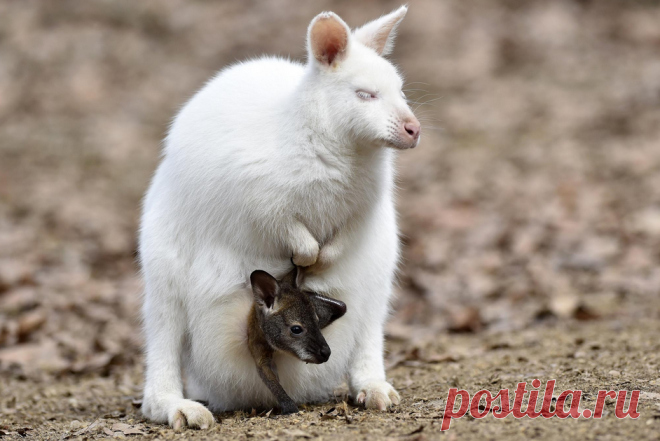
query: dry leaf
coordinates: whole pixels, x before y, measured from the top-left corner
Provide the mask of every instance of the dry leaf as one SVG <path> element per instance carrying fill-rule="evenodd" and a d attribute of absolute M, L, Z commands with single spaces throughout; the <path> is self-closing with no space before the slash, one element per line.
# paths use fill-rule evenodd
<path fill-rule="evenodd" d="M 409 436 L 420 433 L 424 430 L 425 426 L 424 425 L 420 425 L 419 427 L 406 435 L 403 436 Z"/>
<path fill-rule="evenodd" d="M 36 311 L 31 311 L 21 316 L 18 322 L 18 327 L 17 334 L 19 342 L 25 341 L 30 335 L 32 333 L 36 331 L 46 322 L 47 318 L 46 313 L 42 310 L 34 310 Z"/>
<path fill-rule="evenodd" d="M 312 435 L 309 434 L 299 429 L 293 429 L 291 430 L 284 430 L 283 432 L 287 435 L 293 437 L 312 438 Z"/>
<path fill-rule="evenodd" d="M 115 362 L 119 359 L 119 355 L 110 353 L 102 353 L 98 354 L 94 354 L 86 360 L 77 362 L 72 365 L 71 371 L 75 373 L 84 373 L 103 371 L 110 367 Z"/>
<path fill-rule="evenodd" d="M 459 357 L 449 354 L 431 354 L 425 357 L 425 361 L 429 363 L 442 363 L 455 362 L 459 361 Z"/>
<path fill-rule="evenodd" d="M 563 295 L 559 295 L 553 298 L 550 303 L 550 309 L 553 314 L 558 317 L 563 318 L 568 318 L 573 316 L 577 310 L 580 303 L 579 299 L 576 295 L 572 294 L 565 294 Z"/>
<path fill-rule="evenodd" d="M 126 435 L 144 435 L 145 433 L 140 430 L 136 428 L 131 428 L 127 430 L 125 430 L 122 432 Z"/>
<path fill-rule="evenodd" d="M 39 297 L 35 288 L 31 287 L 21 287 L 10 291 L 1 295 L 0 298 L 0 312 L 10 315 L 16 315 L 34 308 L 40 304 Z"/>
<path fill-rule="evenodd" d="M 112 427 L 112 432 L 120 432 L 126 435 L 145 435 L 145 432 L 142 431 L 141 428 L 123 423 L 115 423 Z"/>
<path fill-rule="evenodd" d="M 586 306 L 581 304 L 574 312 L 573 317 L 578 320 L 585 321 L 598 319 L 600 316 Z"/>
<path fill-rule="evenodd" d="M 476 332 L 480 330 L 483 325 L 479 309 L 475 307 L 465 307 L 463 308 L 457 309 L 451 312 L 451 322 L 448 329 L 452 332 L 462 333 L 463 332 Z"/>
<path fill-rule="evenodd" d="M 61 357 L 55 343 L 51 340 L 44 340 L 39 343 L 24 344 L 0 350 L 0 363 L 4 366 L 16 365 L 25 371 L 30 372 L 37 370 L 41 370 L 54 373 L 62 372 L 69 367 L 69 363 Z"/>
<path fill-rule="evenodd" d="M 112 426 L 112 431 L 122 431 L 130 429 L 131 427 L 130 425 L 123 423 L 114 423 Z"/>

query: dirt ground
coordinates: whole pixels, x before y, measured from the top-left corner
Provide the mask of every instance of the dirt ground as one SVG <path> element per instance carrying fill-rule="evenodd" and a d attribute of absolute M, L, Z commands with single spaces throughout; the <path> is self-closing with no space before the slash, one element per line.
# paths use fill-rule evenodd
<path fill-rule="evenodd" d="M 8 0 L 0 3 L 0 439 L 67 439 L 138 438 L 222 439 L 436 439 L 660 439 L 660 2 L 652 0 L 439 0 L 412 0 L 392 57 L 407 77 L 406 91 L 424 127 L 421 146 L 399 156 L 399 205 L 404 251 L 398 295 L 388 329 L 388 376 L 401 393 L 403 404 L 385 415 L 360 409 L 339 389 L 335 402 L 307 405 L 299 415 L 281 417 L 263 410 L 217 415 L 221 423 L 210 432 L 186 431 L 181 434 L 143 420 L 139 412 L 143 369 L 139 320 L 140 290 L 135 238 L 141 198 L 153 173 L 168 122 L 183 102 L 222 66 L 263 53 L 304 58 L 304 33 L 309 20 L 321 10 L 335 10 L 353 27 L 399 6 L 393 1 L 271 1 L 225 2 L 169 0 L 67 1 Z M 639 419 L 618 420 L 608 402 L 602 420 L 460 418 L 443 434 L 440 426 L 449 387 L 497 391 L 531 379 L 557 380 L 557 390 L 581 389 L 584 407 L 593 409 L 597 390 L 640 390 Z"/>

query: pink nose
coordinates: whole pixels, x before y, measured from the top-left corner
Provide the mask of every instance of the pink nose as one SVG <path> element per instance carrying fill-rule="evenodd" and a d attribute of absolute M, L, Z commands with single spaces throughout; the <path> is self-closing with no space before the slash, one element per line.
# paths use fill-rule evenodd
<path fill-rule="evenodd" d="M 413 140 L 417 140 L 419 137 L 421 129 L 420 125 L 418 121 L 410 121 L 412 122 L 407 122 L 404 124 L 404 128 L 407 134 L 413 138 Z"/>

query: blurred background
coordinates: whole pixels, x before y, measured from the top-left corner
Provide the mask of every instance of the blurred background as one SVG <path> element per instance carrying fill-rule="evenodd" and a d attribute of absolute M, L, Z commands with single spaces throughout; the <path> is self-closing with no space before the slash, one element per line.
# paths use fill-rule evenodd
<path fill-rule="evenodd" d="M 406 75 L 407 93 L 424 125 L 420 148 L 400 153 L 400 219 L 405 247 L 397 301 L 388 333 L 391 339 L 424 340 L 440 333 L 508 333 L 601 320 L 621 323 L 660 316 L 660 2 L 649 0 L 412 0 L 391 57 Z M 396 1 L 247 1 L 237 2 L 165 0 L 64 1 L 12 0 L 0 2 L 0 372 L 20 378 L 107 372 L 141 364 L 139 312 L 141 284 L 136 263 L 136 239 L 141 199 L 156 165 L 168 123 L 184 102 L 222 66 L 264 53 L 303 59 L 306 25 L 320 10 L 335 10 L 354 28 L 399 6 Z"/>

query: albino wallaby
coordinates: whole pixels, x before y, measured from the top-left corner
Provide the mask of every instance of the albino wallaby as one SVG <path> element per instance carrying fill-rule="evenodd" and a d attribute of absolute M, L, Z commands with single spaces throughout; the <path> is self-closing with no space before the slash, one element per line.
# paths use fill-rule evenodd
<path fill-rule="evenodd" d="M 346 313 L 346 307 L 344 303 L 313 292 L 305 292 L 299 288 L 302 272 L 296 267 L 279 282 L 267 272 L 259 270 L 253 272 L 250 277 L 255 302 L 248 318 L 248 347 L 256 363 L 259 375 L 277 400 L 282 414 L 294 413 L 298 411 L 297 405 L 287 394 L 279 382 L 276 366 L 273 357 L 276 350 L 289 353 L 308 363 L 320 364 L 328 361 L 331 350 L 320 331 Z"/>
<path fill-rule="evenodd" d="M 165 142 L 163 157 L 144 201 L 139 248 L 145 283 L 143 314 L 146 337 L 146 375 L 142 411 L 148 419 L 173 425 L 206 428 L 215 423 L 211 412 L 272 406 L 275 398 L 258 375 L 247 344 L 247 319 L 253 301 L 248 278 L 254 268 L 261 268 L 279 278 L 287 272 L 291 255 L 297 265 L 310 267 L 303 287 L 308 290 L 327 293 L 349 305 L 347 314 L 322 333 L 332 349 L 332 359 L 320 365 L 304 364 L 286 354 L 274 354 L 281 384 L 295 402 L 326 401 L 346 379 L 353 398 L 367 407 L 384 410 L 400 401 L 396 390 L 386 381 L 384 365 L 384 329 L 400 252 L 394 201 L 394 162 L 396 151 L 416 147 L 420 137 L 420 125 L 410 109 L 402 91 L 403 81 L 396 68 L 384 57 L 392 50 L 396 29 L 408 10 L 404 6 L 353 31 L 334 13 L 324 12 L 312 19 L 307 32 L 308 61 L 304 64 L 267 56 L 225 68 L 192 97 L 175 118 Z M 208 409 L 195 400 L 208 402 Z"/>

